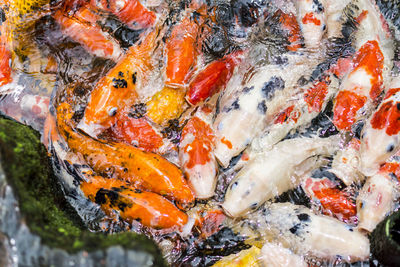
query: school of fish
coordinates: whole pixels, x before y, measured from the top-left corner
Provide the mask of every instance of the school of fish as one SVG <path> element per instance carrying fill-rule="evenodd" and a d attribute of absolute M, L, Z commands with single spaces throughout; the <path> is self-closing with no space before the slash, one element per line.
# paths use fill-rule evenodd
<path fill-rule="evenodd" d="M 370 254 L 368 235 L 389 214 L 398 208 L 400 169 L 400 74 L 396 60 L 397 56 L 396 28 L 382 16 L 374 0 L 349 0 L 233 1 L 252 10 L 251 22 L 233 11 L 230 27 L 221 25 L 215 5 L 200 0 L 184 1 L 94 0 L 34 1 L 8 0 L 0 6 L 0 94 L 9 94 L 16 82 L 16 73 L 24 51 L 23 29 L 32 27 L 19 21 L 28 17 L 34 21 L 45 15 L 52 17 L 61 33 L 80 45 L 91 55 L 114 63 L 92 84 L 87 85 L 86 99 L 82 102 L 76 94 L 82 87 L 76 82 L 63 83 L 52 96 L 42 97 L 26 93 L 20 100 L 21 114 L 30 113 L 44 121 L 43 142 L 71 165 L 77 164 L 88 167 L 80 173 L 79 193 L 99 205 L 106 215 L 149 229 L 181 233 L 183 238 L 195 228 L 201 229 L 202 236 L 209 236 L 220 229 L 207 224 L 229 225 L 239 234 L 257 239 L 249 250 L 222 260 L 215 266 L 243 266 L 249 263 L 268 266 L 306 266 L 312 258 L 350 262 L 367 260 Z M 123 46 L 118 38 L 102 26 L 109 15 L 138 35 L 129 46 Z M 219 53 L 208 52 L 215 27 L 223 27 L 231 43 Z M 290 190 L 302 190 L 312 205 L 307 207 L 288 202 L 278 203 L 275 199 Z M 320 117 L 329 122 L 329 130 L 312 127 Z M 225 192 L 222 201 L 216 201 L 217 184 L 223 184 Z M 219 180 L 224 172 L 231 174 L 232 179 L 226 184 Z M 206 219 L 200 216 L 202 212 L 212 214 Z M 205 203 L 209 203 L 208 208 L 199 208 Z"/>

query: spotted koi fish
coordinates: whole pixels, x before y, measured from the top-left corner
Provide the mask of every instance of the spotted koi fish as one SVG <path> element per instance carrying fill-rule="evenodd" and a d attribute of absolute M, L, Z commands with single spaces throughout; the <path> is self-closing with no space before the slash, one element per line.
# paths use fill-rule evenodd
<path fill-rule="evenodd" d="M 131 46 L 122 59 L 104 76 L 97 82 L 92 92 L 86 108 L 85 113 L 78 127 L 94 138 L 101 132 L 110 127 L 116 123 L 116 114 L 124 107 L 133 105 L 138 96 L 138 92 L 149 78 L 147 77 L 154 67 L 151 60 L 151 56 L 154 48 L 157 41 L 158 31 L 153 31 L 147 35 L 143 41 L 138 45 Z"/>
<path fill-rule="evenodd" d="M 256 136 L 260 135 L 265 128 L 274 120 L 274 117 L 293 97 L 298 92 L 295 88 L 300 77 L 306 73 L 311 71 L 309 65 L 315 65 L 318 60 L 318 56 L 309 58 L 307 62 L 301 57 L 297 55 L 290 54 L 282 56 L 288 60 L 287 64 L 277 65 L 272 64 L 262 67 L 254 72 L 249 72 L 246 76 L 251 78 L 244 82 L 237 83 L 237 78 L 233 77 L 227 86 L 227 89 L 221 99 L 219 107 L 220 112 L 215 119 L 213 126 L 216 132 L 216 144 L 215 155 L 223 167 L 227 167 L 232 157 L 237 155 L 246 148 Z M 239 70 L 238 75 L 241 75 Z"/>
<path fill-rule="evenodd" d="M 389 32 L 381 29 L 385 29 L 385 24 L 376 8 L 370 1 L 364 0 L 355 1 L 358 17 L 357 15 L 356 20 L 359 25 L 354 38 L 354 45 L 357 52 L 353 58 L 352 64 L 352 68 L 348 74 L 344 77 L 334 104 L 334 113 L 333 122 L 338 129 L 344 131 L 350 131 L 352 126 L 358 121 L 363 120 L 370 115 L 378 96 L 384 91 L 389 81 L 389 74 L 393 64 L 392 62 L 394 50 L 392 39 Z"/>
<path fill-rule="evenodd" d="M 121 180 L 113 179 L 108 179 L 98 176 L 92 176 L 89 181 L 85 181 L 81 183 L 80 188 L 85 195 L 92 201 L 100 205 L 103 210 L 107 213 L 112 213 L 115 209 L 123 220 L 131 223 L 135 220 L 145 226 L 157 229 L 164 229 L 174 227 L 178 229 L 187 223 L 189 217 L 177 208 L 168 200 L 157 194 L 136 189 Z"/>
<path fill-rule="evenodd" d="M 294 3 L 296 7 L 297 13 L 297 19 L 300 26 L 306 48 L 314 49 L 319 47 L 322 37 L 326 30 L 326 17 L 324 4 L 325 5 L 325 1 L 315 0 L 295 0 Z"/>
<path fill-rule="evenodd" d="M 337 135 L 327 138 L 300 138 L 284 140 L 251 160 L 239 171 L 234 179 L 229 186 L 225 195 L 225 199 L 222 206 L 226 213 L 233 217 L 237 217 L 252 209 L 259 207 L 262 203 L 298 186 L 299 182 L 296 178 L 311 170 L 300 166 L 310 157 L 321 155 L 329 155 L 335 151 L 339 139 Z"/>
<path fill-rule="evenodd" d="M 376 110 L 368 120 L 362 131 L 361 138 L 361 145 L 360 156 L 362 165 L 361 170 L 364 174 L 369 176 L 375 174 L 379 169 L 380 165 L 384 163 L 387 159 L 398 151 L 400 143 L 399 135 L 400 129 L 400 123 L 398 119 L 400 118 L 400 77 L 394 77 L 383 100 Z"/>
<path fill-rule="evenodd" d="M 369 257 L 370 249 L 369 241 L 367 237 L 355 229 L 342 222 L 330 217 L 323 215 L 316 215 L 309 209 L 302 206 L 287 203 L 274 203 L 267 205 L 260 211 L 246 216 L 249 219 L 248 228 L 254 227 L 261 234 L 260 239 L 269 240 L 273 239 L 284 244 L 289 244 L 294 253 L 313 255 L 320 258 L 327 259 L 335 259 L 338 255 L 350 262 L 367 259 Z"/>
<path fill-rule="evenodd" d="M 392 160 L 387 161 L 380 169 L 377 173 L 368 178 L 362 189 L 361 189 L 357 198 L 357 214 L 359 221 L 358 228 L 371 232 L 375 229 L 375 228 L 387 215 L 389 213 L 393 211 L 395 207 L 395 201 L 399 195 L 399 188 L 400 166 L 398 156 L 394 156 Z"/>
<path fill-rule="evenodd" d="M 194 192 L 197 198 L 204 199 L 212 197 L 215 193 L 217 170 L 217 163 L 213 153 L 214 147 L 214 135 L 212 127 L 211 129 L 212 114 L 212 109 L 207 106 L 201 106 L 198 110 L 188 121 L 182 131 L 182 135 L 179 147 L 179 156 L 182 167 L 188 179 L 189 185 Z"/>
<path fill-rule="evenodd" d="M 349 194 L 342 191 L 337 188 L 337 184 L 331 181 L 327 178 L 313 178 L 309 177 L 302 181 L 301 185 L 304 191 L 309 197 L 312 200 L 317 202 L 321 205 L 323 214 L 334 217 L 346 223 L 355 223 L 357 219 L 356 205 L 354 200 L 352 200 Z"/>
<path fill-rule="evenodd" d="M 175 200 L 177 204 L 184 208 L 192 206 L 194 201 L 194 196 L 187 183 L 181 171 L 176 166 L 157 154 L 146 152 L 132 146 L 121 143 L 111 143 L 107 144 L 91 138 L 85 134 L 78 131 L 73 128 L 71 105 L 67 103 L 61 103 L 57 109 L 57 126 L 60 133 L 67 143 L 69 148 L 73 151 L 81 154 L 88 164 L 96 173 L 123 180 L 132 184 L 135 188 L 148 190 L 166 197 L 171 200 Z"/>

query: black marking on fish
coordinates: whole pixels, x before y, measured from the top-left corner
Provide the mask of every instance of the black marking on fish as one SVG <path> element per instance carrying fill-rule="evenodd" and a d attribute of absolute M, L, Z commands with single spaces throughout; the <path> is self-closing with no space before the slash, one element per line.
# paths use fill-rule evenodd
<path fill-rule="evenodd" d="M 250 86 L 252 87 L 244 87 L 242 91 L 243 93 L 247 93 L 253 90 L 254 88 L 254 86 Z"/>
<path fill-rule="evenodd" d="M 118 76 L 122 78 L 124 77 L 124 73 L 120 71 L 119 70 Z"/>
<path fill-rule="evenodd" d="M 320 13 L 324 12 L 324 8 L 322 4 L 322 3 L 317 0 L 313 0 L 313 9 L 314 9 L 316 13 Z"/>
<path fill-rule="evenodd" d="M 104 19 L 96 23 L 101 27 L 103 31 L 107 32 L 117 40 L 122 48 L 127 48 L 131 46 L 137 42 L 140 38 L 140 34 L 142 33 L 144 29 L 133 29 L 129 27 L 120 21 L 117 17 L 113 15 L 109 15 Z"/>
<path fill-rule="evenodd" d="M 307 222 L 311 221 L 311 220 L 309 215 L 305 213 L 300 213 L 302 214 L 298 214 L 297 216 L 299 220 L 303 222 Z"/>
<path fill-rule="evenodd" d="M 6 18 L 4 10 L 0 7 L 0 25 L 2 25 L 2 23 L 6 21 Z"/>
<path fill-rule="evenodd" d="M 281 77 L 277 76 L 273 76 L 269 81 L 264 83 L 263 87 L 261 89 L 262 92 L 264 97 L 268 100 L 270 100 L 274 97 L 276 90 L 283 90 L 285 86 L 285 82 Z"/>
<path fill-rule="evenodd" d="M 147 110 L 147 108 L 146 104 L 142 103 L 138 104 L 136 104 L 132 106 L 129 113 L 128 112 L 128 116 L 133 118 L 138 119 L 142 117 L 146 114 Z"/>
<path fill-rule="evenodd" d="M 300 223 L 296 224 L 288 230 L 293 234 L 297 235 L 298 234 L 298 230 L 301 228 L 301 224 Z"/>
<path fill-rule="evenodd" d="M 227 113 L 233 110 L 237 110 L 240 109 L 239 99 L 238 98 L 230 105 L 232 106 L 226 107 L 222 110 Z"/>
<path fill-rule="evenodd" d="M 127 84 L 128 85 L 126 80 L 124 79 L 119 79 L 113 78 L 113 80 L 112 80 L 114 84 L 113 83 L 113 87 L 117 89 L 122 88 L 127 88 Z"/>
<path fill-rule="evenodd" d="M 164 138 L 170 139 L 172 143 L 177 144 L 180 142 L 182 129 L 183 129 L 183 125 L 181 126 L 179 125 L 179 121 L 178 119 L 168 120 L 168 126 L 161 131 L 162 134 Z"/>
<path fill-rule="evenodd" d="M 119 193 L 113 190 L 110 190 L 102 188 L 96 193 L 95 199 L 95 203 L 102 205 L 107 204 L 108 200 L 111 208 L 117 207 L 119 210 L 124 211 L 126 208 L 131 207 L 133 203 L 129 203 L 123 199 Z"/>
<path fill-rule="evenodd" d="M 381 13 L 386 20 L 390 21 L 393 26 L 395 26 L 398 31 L 400 31 L 400 1 L 396 0 L 376 0 L 375 2 L 379 8 Z"/>
<path fill-rule="evenodd" d="M 361 137 L 361 133 L 365 123 L 363 122 L 365 121 L 360 121 L 356 123 L 352 126 L 352 132 L 354 133 L 354 137 L 356 137 L 358 139 L 362 138 Z"/>
<path fill-rule="evenodd" d="M 136 84 L 137 78 L 137 72 L 134 72 L 132 75 L 132 83 L 135 84 Z"/>
<path fill-rule="evenodd" d="M 281 55 L 273 57 L 271 59 L 271 63 L 274 64 L 281 66 L 285 66 L 288 65 L 288 57 L 284 56 L 279 56 Z"/>
<path fill-rule="evenodd" d="M 275 202 L 284 203 L 286 202 L 290 202 L 297 205 L 301 205 L 306 207 L 311 208 L 311 205 L 310 200 L 306 193 L 304 191 L 301 186 L 298 186 L 297 188 L 290 190 L 287 191 L 275 198 Z"/>
<path fill-rule="evenodd" d="M 263 115 L 267 112 L 267 107 L 266 102 L 267 101 L 263 100 L 262 101 L 258 103 L 257 108 L 259 112 Z"/>

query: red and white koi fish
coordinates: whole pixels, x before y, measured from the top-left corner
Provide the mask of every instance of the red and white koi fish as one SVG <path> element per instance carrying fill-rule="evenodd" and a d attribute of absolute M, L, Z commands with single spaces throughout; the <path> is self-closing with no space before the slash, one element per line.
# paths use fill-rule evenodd
<path fill-rule="evenodd" d="M 69 16 L 67 12 L 65 12 L 61 9 L 57 10 L 53 15 L 53 17 L 60 26 L 63 33 L 71 37 L 75 41 L 81 44 L 88 51 L 96 56 L 112 59 L 116 61 L 122 55 L 122 51 L 120 48 L 118 43 L 110 36 L 107 33 L 103 32 L 100 26 L 96 24 L 97 20 L 100 20 L 100 16 L 91 11 L 87 5 L 86 5 L 79 8 L 73 15 Z"/>
<path fill-rule="evenodd" d="M 323 214 L 331 216 L 336 218 L 346 223 L 355 223 L 357 219 L 356 205 L 349 194 L 338 189 L 336 184 L 327 178 L 315 178 L 307 177 L 301 184 L 304 191 L 310 198 L 312 200 L 320 204 L 321 205 Z"/>
<path fill-rule="evenodd" d="M 266 242 L 263 246 L 260 254 L 258 258 L 265 266 L 288 267 L 294 266 L 301 267 L 306 267 L 308 266 L 303 257 L 299 255 L 293 253 L 290 249 L 286 248 L 279 244 L 274 243 Z"/>
<path fill-rule="evenodd" d="M 0 20 L 0 87 L 11 82 L 12 81 L 11 74 L 12 70 L 11 69 L 11 53 L 9 49 L 9 47 L 7 47 L 7 39 L 5 31 L 6 31 L 6 25 L 4 21 L 3 22 L 1 17 Z"/>
<path fill-rule="evenodd" d="M 295 253 L 299 255 L 306 255 L 315 256 L 324 259 L 337 259 L 338 255 L 344 260 L 350 262 L 368 259 L 370 251 L 370 246 L 368 238 L 356 229 L 331 217 L 323 215 L 316 215 L 309 209 L 299 205 L 295 205 L 287 202 L 285 203 L 274 203 L 265 205 L 260 211 L 252 213 L 246 216 L 249 221 L 239 226 L 238 231 L 243 232 L 250 231 L 252 234 L 252 228 L 257 229 L 255 233 L 256 237 L 262 240 L 274 240 L 283 244 L 290 244 L 290 249 Z"/>
<path fill-rule="evenodd" d="M 315 49 L 319 47 L 322 37 L 326 30 L 326 23 L 325 4 L 326 4 L 324 0 L 293 0 L 297 10 L 297 19 L 300 26 L 306 48 Z"/>
<path fill-rule="evenodd" d="M 341 84 L 339 93 L 336 97 L 334 104 L 334 113 L 333 122 L 338 129 L 344 131 L 350 131 L 355 122 L 366 119 L 371 113 L 378 96 L 385 90 L 390 79 L 390 72 L 393 64 L 394 46 L 389 32 L 384 30 L 385 24 L 375 6 L 368 0 L 361 0 L 356 3 L 358 16 L 356 20 L 359 24 L 354 39 L 354 46 L 357 51 L 352 62 L 353 67 L 350 71 L 344 78 Z"/>
<path fill-rule="evenodd" d="M 219 60 L 216 60 L 209 64 L 196 75 L 191 81 L 186 96 L 186 100 L 192 105 L 196 105 L 201 102 L 211 97 L 215 94 L 224 89 L 226 85 L 230 79 L 237 64 L 239 64 L 241 60 L 241 56 L 243 55 L 243 51 L 238 51 L 228 55 Z"/>
<path fill-rule="evenodd" d="M 379 169 L 380 165 L 384 163 L 387 159 L 398 151 L 400 147 L 400 120 L 400 77 L 394 77 L 384 98 L 376 110 L 368 120 L 362 131 L 361 138 L 361 148 L 360 152 L 361 164 L 361 171 L 368 176 L 374 175 Z"/>
<path fill-rule="evenodd" d="M 237 82 L 237 77 L 232 77 L 220 102 L 220 112 L 217 116 L 214 122 L 214 128 L 216 132 L 216 144 L 215 155 L 223 167 L 227 167 L 231 159 L 245 149 L 248 144 L 257 136 L 272 122 L 276 113 L 298 92 L 294 89 L 297 85 L 298 79 L 307 72 L 311 72 L 310 65 L 317 65 L 318 59 L 318 55 L 311 56 L 304 60 L 304 56 L 287 54 L 282 56 L 289 58 L 288 63 L 281 66 L 272 64 L 259 68 L 255 73 L 251 72 L 245 75 L 250 78 L 243 85 L 243 82 Z M 237 76 L 242 75 L 239 69 Z"/>
<path fill-rule="evenodd" d="M 189 185 L 197 198 L 204 199 L 212 197 L 215 193 L 217 170 L 217 163 L 213 153 L 215 136 L 211 127 L 212 115 L 212 109 L 207 106 L 203 106 L 197 110 L 197 111 L 189 120 L 182 131 L 182 136 L 179 148 L 179 156 L 182 168 L 188 179 Z"/>
<path fill-rule="evenodd" d="M 400 165 L 398 160 L 391 161 L 391 159 L 380 168 L 379 172 L 368 178 L 362 189 L 361 189 L 357 198 L 357 213 L 359 221 L 358 228 L 371 232 L 375 229 L 375 228 L 388 214 L 394 210 L 395 206 L 395 201 L 399 195 L 399 189 Z"/>
<path fill-rule="evenodd" d="M 311 157 L 321 155 L 331 155 L 337 148 L 337 144 L 339 140 L 339 136 L 334 136 L 327 138 L 298 138 L 285 140 L 277 144 L 271 149 L 265 151 L 247 163 L 239 172 L 229 186 L 225 196 L 225 200 L 222 206 L 226 213 L 232 217 L 242 216 L 245 212 L 257 207 L 266 201 L 285 192 L 290 189 L 295 188 L 299 183 L 298 178 L 308 172 L 310 168 L 302 168 L 301 164 Z"/>

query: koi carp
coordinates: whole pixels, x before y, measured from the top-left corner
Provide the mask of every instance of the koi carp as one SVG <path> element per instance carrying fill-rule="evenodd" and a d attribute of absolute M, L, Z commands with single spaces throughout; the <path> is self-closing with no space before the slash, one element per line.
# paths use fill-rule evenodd
<path fill-rule="evenodd" d="M 219 60 L 214 61 L 209 64 L 194 77 L 190 82 L 188 91 L 186 94 L 186 100 L 192 105 L 197 105 L 199 102 L 204 101 L 225 88 L 225 87 L 232 75 L 235 67 L 241 60 L 240 56 L 244 53 L 242 51 L 238 51 L 228 55 Z"/>
<path fill-rule="evenodd" d="M 57 109 L 57 126 L 60 133 L 67 143 L 71 150 L 82 155 L 89 165 L 96 173 L 105 175 L 129 182 L 138 189 L 144 189 L 164 196 L 171 200 L 175 200 L 177 204 L 184 208 L 193 205 L 194 197 L 181 171 L 176 166 L 157 154 L 146 152 L 132 146 L 121 143 L 105 143 L 91 138 L 85 134 L 73 129 L 71 105 L 67 103 L 61 103 Z"/>
<path fill-rule="evenodd" d="M 79 8 L 72 16 L 68 16 L 68 14 L 61 9 L 57 10 L 53 15 L 53 17 L 60 26 L 63 33 L 71 37 L 75 41 L 81 44 L 88 51 L 96 56 L 117 60 L 122 53 L 118 43 L 105 33 L 96 23 L 100 18 L 97 14 L 93 13 L 87 5 Z"/>
<path fill-rule="evenodd" d="M 357 51 L 352 61 L 353 69 L 344 77 L 334 104 L 334 113 L 333 122 L 338 129 L 344 131 L 350 131 L 352 126 L 358 121 L 362 120 L 369 116 L 377 98 L 386 88 L 389 78 L 389 73 L 392 68 L 392 61 L 394 52 L 394 48 L 391 36 L 387 31 L 382 31 L 384 28 L 384 23 L 379 13 L 370 1 L 362 0 L 357 1 L 358 16 L 356 20 L 359 25 L 354 37 L 354 44 Z"/>
<path fill-rule="evenodd" d="M 304 38 L 305 45 L 307 48 L 314 49 L 318 47 L 324 34 L 326 30 L 326 17 L 324 4 L 325 5 L 325 1 L 315 0 L 314 1 L 308 0 L 295 0 L 294 3 L 296 7 L 297 11 L 297 19 L 300 26 L 302 34 Z"/>
<path fill-rule="evenodd" d="M 347 261 L 352 262 L 359 260 L 363 260 L 369 258 L 370 247 L 368 238 L 354 228 L 333 218 L 323 215 L 315 215 L 310 209 L 289 203 L 273 203 L 266 206 L 258 212 L 250 214 L 246 216 L 250 221 L 248 228 L 254 227 L 261 234 L 260 238 L 266 240 L 274 239 L 279 242 L 290 245 L 294 252 L 300 255 L 304 254 L 313 255 L 325 259 L 335 259 L 338 255 Z"/>
<path fill-rule="evenodd" d="M 0 87 L 11 82 L 12 81 L 11 74 L 11 53 L 8 47 L 7 46 L 6 29 L 5 24 L 6 18 L 4 12 L 0 6 Z"/>
<path fill-rule="evenodd" d="M 182 136 L 179 148 L 179 156 L 182 167 L 188 179 L 189 185 L 194 192 L 197 198 L 204 199 L 212 197 L 215 193 L 217 169 L 217 163 L 213 154 L 214 144 L 214 135 L 211 126 L 212 115 L 210 107 L 203 106 L 195 113 L 193 117 L 189 119 L 182 131 Z"/>
<path fill-rule="evenodd" d="M 196 43 L 199 26 L 195 19 L 185 16 L 182 21 L 174 26 L 170 36 L 166 43 L 166 52 L 167 60 L 165 72 L 166 72 L 166 76 L 165 85 L 181 87 L 189 80 L 192 70 L 196 63 L 196 59 L 198 54 L 196 50 Z"/>
<path fill-rule="evenodd" d="M 247 73 L 248 81 L 237 83 L 237 77 L 233 77 L 227 86 L 227 89 L 222 96 L 219 107 L 220 112 L 215 119 L 213 126 L 216 132 L 216 144 L 215 155 L 223 167 L 227 167 L 231 159 L 245 149 L 247 145 L 251 143 L 254 138 L 261 134 L 266 127 L 272 124 L 275 115 L 297 94 L 298 90 L 295 90 L 299 78 L 308 72 L 311 72 L 309 65 L 318 62 L 318 55 L 311 56 L 307 61 L 298 55 L 290 55 L 288 54 L 282 57 L 288 58 L 288 63 L 281 66 L 273 64 L 262 67 L 256 71 Z M 242 75 L 240 69 L 237 75 Z"/>
<path fill-rule="evenodd" d="M 360 191 L 357 200 L 357 213 L 359 221 L 358 228 L 371 232 L 375 229 L 375 228 L 387 215 L 389 213 L 393 211 L 395 207 L 395 201 L 399 195 L 399 188 L 400 166 L 397 156 L 394 156 L 392 160 L 387 161 L 380 169 L 377 173 L 368 178 L 366 182 Z"/>
<path fill-rule="evenodd" d="M 132 28 L 147 28 L 152 26 L 155 24 L 157 17 L 155 13 L 149 10 L 138 0 L 124 0 L 120 1 L 98 0 L 90 0 L 91 5 L 96 7 L 102 10 L 107 11 L 117 16 L 121 21 L 127 25 Z"/>
<path fill-rule="evenodd" d="M 105 212 L 110 213 L 116 210 L 124 221 L 131 223 L 136 220 L 144 226 L 159 229 L 164 229 L 174 227 L 181 227 L 186 224 L 188 220 L 188 216 L 177 208 L 170 202 L 161 196 L 152 192 L 148 192 L 133 188 L 128 184 L 120 180 L 114 179 L 108 179 L 97 176 L 93 176 L 87 181 L 83 181 L 80 186 L 83 193 L 92 201 L 100 205 Z"/>
<path fill-rule="evenodd" d="M 400 124 L 399 120 L 400 116 L 400 77 L 394 77 L 384 98 L 376 110 L 368 120 L 361 133 L 361 148 L 360 152 L 361 164 L 361 170 L 365 175 L 370 176 L 376 173 L 379 169 L 380 165 L 384 163 L 388 158 L 397 152 L 400 147 Z"/>
<path fill-rule="evenodd" d="M 239 171 L 234 179 L 228 187 L 222 207 L 229 216 L 236 217 L 243 215 L 245 212 L 258 207 L 266 201 L 285 192 L 290 189 L 294 188 L 300 183 L 298 178 L 310 170 L 301 166 L 310 157 L 321 155 L 329 155 L 337 149 L 336 146 L 339 140 L 338 136 L 333 136 L 328 138 L 300 138 L 285 140 L 277 144 L 251 160 Z"/>
<path fill-rule="evenodd" d="M 117 119 L 116 115 L 122 108 L 131 106 L 137 98 L 141 89 L 149 78 L 147 76 L 154 67 L 151 60 L 152 51 L 157 41 L 158 31 L 153 31 L 148 34 L 140 44 L 131 46 L 122 59 L 104 76 L 97 82 L 91 94 L 83 117 L 78 127 L 94 138 L 102 131 L 110 127 L 116 123 Z"/>

